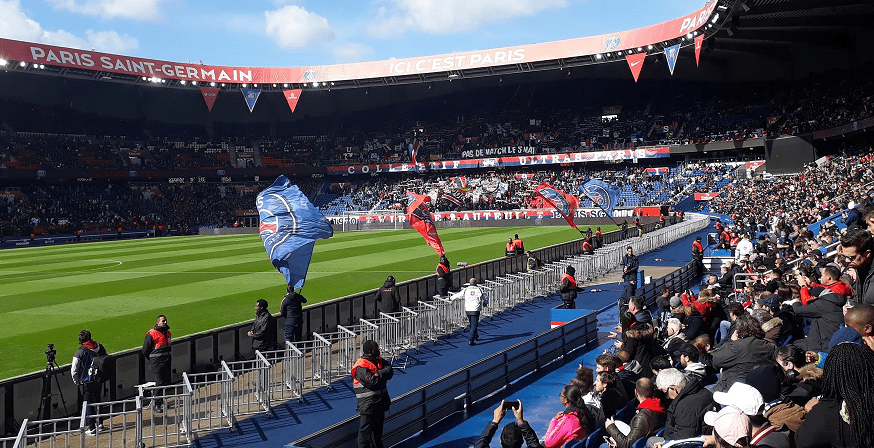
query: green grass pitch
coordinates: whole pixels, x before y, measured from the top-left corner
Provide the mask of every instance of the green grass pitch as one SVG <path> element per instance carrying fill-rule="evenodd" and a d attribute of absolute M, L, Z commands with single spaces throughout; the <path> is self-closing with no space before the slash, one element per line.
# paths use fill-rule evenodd
<path fill-rule="evenodd" d="M 284 278 L 272 267 L 258 235 L 179 237 L 0 250 L 0 271 L 3 332 L 0 338 L 0 378 L 7 378 L 44 369 L 46 344 L 56 344 L 58 364 L 69 363 L 78 346 L 78 332 L 86 328 L 111 352 L 141 346 L 145 332 L 153 326 L 156 314 L 166 314 L 175 338 L 252 319 L 256 299 L 268 299 L 275 314 L 285 291 Z M 303 293 L 311 304 L 379 287 L 389 273 L 401 281 L 433 274 L 437 261 L 436 252 L 425 244 L 422 237 L 413 230 L 337 233 L 330 239 L 317 242 Z M 579 234 L 567 226 L 442 229 L 440 235 L 453 268 L 458 260 L 473 263 L 501 257 L 508 237 L 517 232 L 530 250 L 579 238 Z"/>

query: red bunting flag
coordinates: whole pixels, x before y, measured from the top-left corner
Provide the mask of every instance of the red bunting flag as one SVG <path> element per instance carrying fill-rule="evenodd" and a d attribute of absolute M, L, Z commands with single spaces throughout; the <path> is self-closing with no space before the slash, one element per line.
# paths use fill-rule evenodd
<path fill-rule="evenodd" d="M 639 78 L 646 54 L 647 53 L 634 53 L 636 54 L 626 55 L 626 59 L 635 81 L 636 83 Z"/>
<path fill-rule="evenodd" d="M 437 233 L 429 207 L 430 197 L 416 194 L 411 192 L 406 193 L 409 202 L 406 210 L 407 216 L 411 226 L 419 232 L 424 238 L 427 244 L 435 249 L 439 255 L 443 255 L 445 251 Z"/>
<path fill-rule="evenodd" d="M 551 205 L 564 217 L 568 224 L 579 232 L 578 228 L 573 221 L 579 202 L 578 198 L 574 196 L 561 191 L 546 183 L 542 183 L 535 188 L 535 192 Z"/>
<path fill-rule="evenodd" d="M 209 111 L 211 111 L 215 102 L 217 98 L 217 95 L 220 89 L 216 87 L 201 87 L 200 89 L 203 97 L 207 106 Z"/>
<path fill-rule="evenodd" d="M 704 34 L 700 34 L 695 38 L 694 42 L 695 48 L 696 66 L 700 66 L 700 54 L 703 44 Z"/>
<path fill-rule="evenodd" d="M 283 93 L 292 113 L 294 113 L 297 104 L 299 100 L 301 95 L 302 89 L 290 89 L 288 90 L 283 90 Z"/>

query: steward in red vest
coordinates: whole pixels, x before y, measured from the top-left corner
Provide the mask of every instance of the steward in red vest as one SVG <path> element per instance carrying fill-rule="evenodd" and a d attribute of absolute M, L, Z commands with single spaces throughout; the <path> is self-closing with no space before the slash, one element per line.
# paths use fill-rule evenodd
<path fill-rule="evenodd" d="M 393 377 L 393 368 L 380 355 L 378 343 L 369 339 L 362 344 L 362 355 L 351 368 L 351 373 L 353 380 L 353 391 L 356 395 L 360 426 L 358 436 L 357 446 L 383 448 L 382 438 L 385 414 L 389 409 L 391 402 L 387 389 L 387 381 Z"/>

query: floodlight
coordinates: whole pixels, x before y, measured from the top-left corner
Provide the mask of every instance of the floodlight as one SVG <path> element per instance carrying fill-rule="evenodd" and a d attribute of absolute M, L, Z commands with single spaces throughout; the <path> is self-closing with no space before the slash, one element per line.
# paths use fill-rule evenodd
<path fill-rule="evenodd" d="M 215 82 L 211 82 L 210 85 L 211 87 L 215 87 L 216 85 L 216 83 Z"/>
<path fill-rule="evenodd" d="M 243 83 L 242 86 L 243 88 L 247 88 L 248 86 L 248 84 L 247 83 Z"/>
<path fill-rule="evenodd" d="M 315 88 L 319 87 L 319 83 L 318 82 L 314 82 L 313 81 L 312 86 Z"/>
<path fill-rule="evenodd" d="M 597 60 L 601 60 L 602 59 L 602 55 L 600 54 L 596 54 L 595 57 Z"/>
<path fill-rule="evenodd" d="M 198 83 L 197 81 L 192 81 L 192 85 L 196 86 Z"/>
<path fill-rule="evenodd" d="M 26 67 L 27 64 L 25 63 L 27 62 L 21 61 L 20 64 L 21 67 Z"/>
<path fill-rule="evenodd" d="M 180 83 L 180 84 L 184 86 L 185 84 L 186 86 L 186 82 L 185 80 L 181 80 Z"/>
<path fill-rule="evenodd" d="M 4 59 L 0 59 L 0 66 L 6 66 L 8 62 Z"/>
<path fill-rule="evenodd" d="M 283 84 L 284 89 L 285 88 L 288 88 L 288 84 Z"/>

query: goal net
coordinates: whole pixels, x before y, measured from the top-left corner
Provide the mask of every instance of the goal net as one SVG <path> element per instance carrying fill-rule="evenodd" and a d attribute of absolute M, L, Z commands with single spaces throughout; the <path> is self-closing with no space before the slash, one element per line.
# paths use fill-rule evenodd
<path fill-rule="evenodd" d="M 370 230 L 392 230 L 403 229 L 406 222 L 406 214 L 398 210 L 372 210 L 368 211 L 345 211 L 341 218 L 343 231 Z"/>

